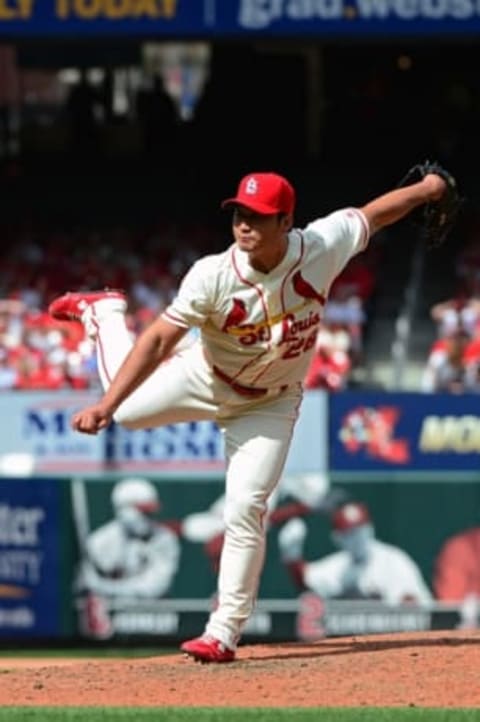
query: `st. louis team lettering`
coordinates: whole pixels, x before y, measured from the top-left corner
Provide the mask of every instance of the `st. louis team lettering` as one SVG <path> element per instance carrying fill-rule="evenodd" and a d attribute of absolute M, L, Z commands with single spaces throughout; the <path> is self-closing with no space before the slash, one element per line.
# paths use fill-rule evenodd
<path fill-rule="evenodd" d="M 224 326 L 224 332 L 237 336 L 240 343 L 245 346 L 249 346 L 259 343 L 269 343 L 272 339 L 272 326 L 281 323 L 281 334 L 277 346 L 287 346 L 281 358 L 288 359 L 294 358 L 307 351 L 314 346 L 321 317 L 318 311 L 310 310 L 307 316 L 298 318 L 294 312 L 288 312 L 284 315 L 260 324 L 244 324 L 236 327 Z M 303 333 L 310 330 L 308 334 Z"/>
<path fill-rule="evenodd" d="M 289 312 L 283 319 L 283 334 L 281 343 L 283 344 L 292 341 L 298 340 L 298 334 L 303 331 L 305 331 L 319 324 L 321 319 L 319 313 L 311 310 L 306 318 L 297 319 L 295 315 Z"/>

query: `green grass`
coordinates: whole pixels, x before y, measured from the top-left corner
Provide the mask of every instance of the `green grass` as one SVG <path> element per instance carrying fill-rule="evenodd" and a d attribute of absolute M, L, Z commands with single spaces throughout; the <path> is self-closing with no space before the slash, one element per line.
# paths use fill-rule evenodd
<path fill-rule="evenodd" d="M 80 648 L 55 648 L 51 649 L 39 648 L 30 649 L 6 648 L 0 648 L 0 658 L 84 658 L 101 658 L 105 657 L 110 658 L 155 657 L 162 655 L 178 653 L 178 648 L 157 648 L 153 647 L 147 648 L 125 648 L 95 647 L 94 645 Z"/>
<path fill-rule="evenodd" d="M 480 709 L 443 709 L 423 708 L 419 709 L 405 708 L 367 708 L 363 709 L 349 708 L 291 708 L 287 709 L 283 708 L 180 708 L 176 707 L 156 708 L 112 708 L 90 707 L 80 708 L 24 707 L 0 708 L 0 722 L 118 722 L 228 722 L 477 722 L 480 718 Z"/>

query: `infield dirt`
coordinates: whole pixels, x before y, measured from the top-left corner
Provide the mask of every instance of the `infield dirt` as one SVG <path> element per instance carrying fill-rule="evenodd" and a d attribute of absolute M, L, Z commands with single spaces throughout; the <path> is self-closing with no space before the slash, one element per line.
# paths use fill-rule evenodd
<path fill-rule="evenodd" d="M 235 663 L 220 665 L 201 665 L 179 654 L 128 659 L 24 659 L 0 658 L 0 705 L 97 706 L 136 706 L 141 707 L 174 706 L 303 707 L 332 706 L 347 707 L 370 706 L 452 707 L 480 707 L 480 630 L 465 631 L 455 630 L 354 637 L 328 638 L 311 644 L 299 643 L 241 646 Z"/>

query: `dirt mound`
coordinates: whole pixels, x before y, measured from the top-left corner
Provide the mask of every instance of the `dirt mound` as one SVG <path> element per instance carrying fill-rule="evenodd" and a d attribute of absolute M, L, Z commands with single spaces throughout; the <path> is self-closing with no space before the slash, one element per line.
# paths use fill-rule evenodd
<path fill-rule="evenodd" d="M 456 707 L 480 707 L 480 686 L 477 679 L 480 666 L 480 631 L 460 631 L 456 630 L 353 637 L 329 638 L 312 644 L 294 643 L 242 646 L 238 653 L 238 661 L 224 665 L 200 665 L 180 654 L 138 659 L 32 659 L 26 660 L 0 659 L 0 672 L 3 682 L 0 688 L 0 705 L 107 706 L 233 706 L 256 707 L 377 706 Z"/>

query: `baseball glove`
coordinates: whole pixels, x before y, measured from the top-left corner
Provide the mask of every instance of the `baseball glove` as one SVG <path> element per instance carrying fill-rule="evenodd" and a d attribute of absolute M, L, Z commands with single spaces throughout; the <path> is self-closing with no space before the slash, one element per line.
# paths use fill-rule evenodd
<path fill-rule="evenodd" d="M 459 193 L 455 178 L 437 162 L 424 161 L 411 167 L 399 183 L 397 187 L 404 187 L 420 181 L 428 174 L 434 173 L 442 177 L 446 182 L 447 186 L 443 195 L 439 200 L 426 203 L 411 215 L 410 219 L 419 229 L 421 238 L 429 248 L 435 248 L 444 243 L 454 224 L 464 200 Z"/>

